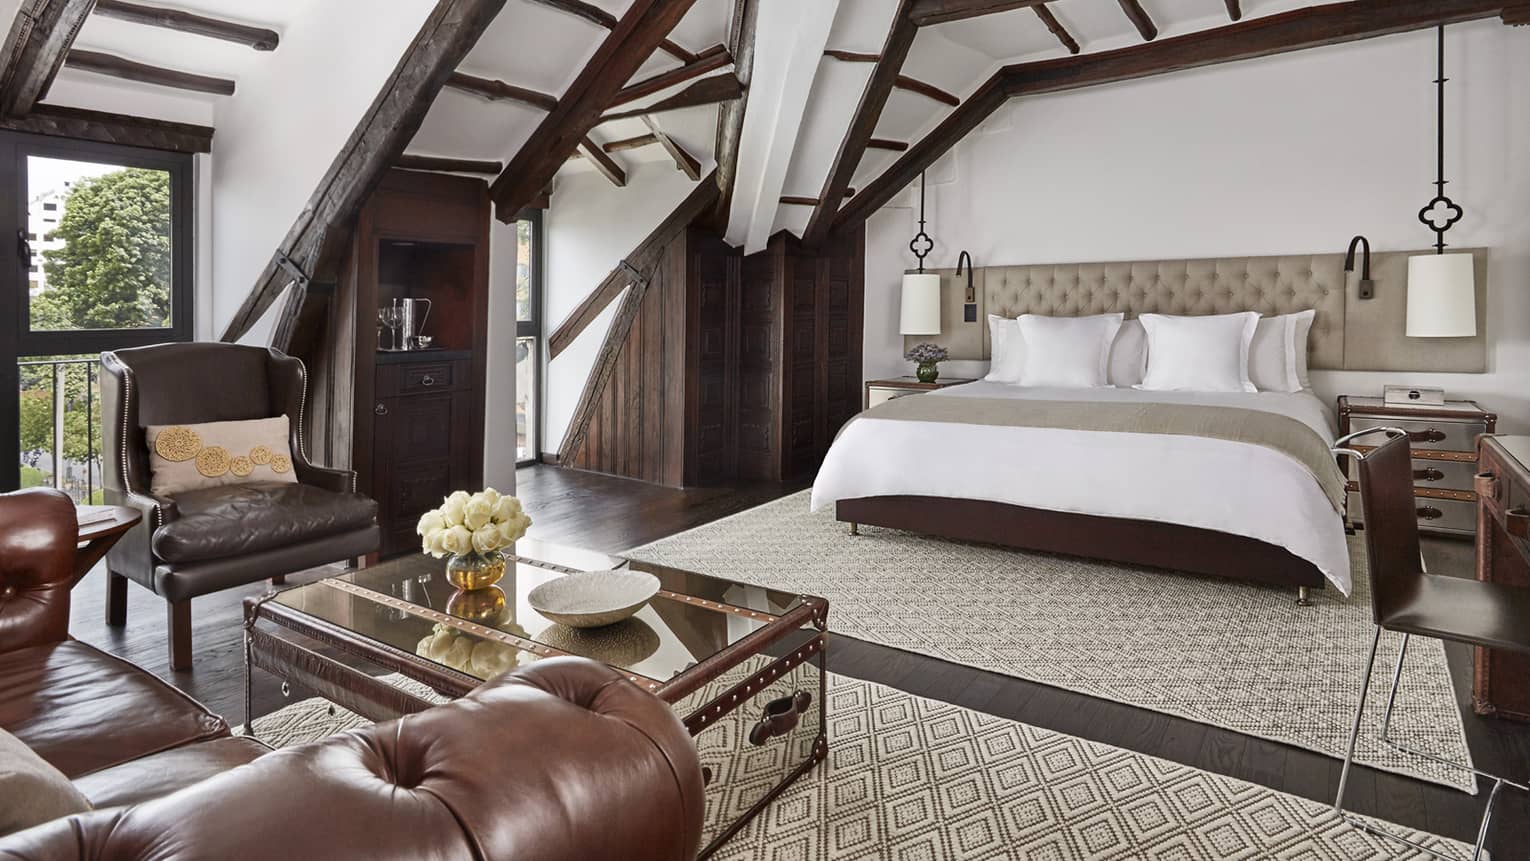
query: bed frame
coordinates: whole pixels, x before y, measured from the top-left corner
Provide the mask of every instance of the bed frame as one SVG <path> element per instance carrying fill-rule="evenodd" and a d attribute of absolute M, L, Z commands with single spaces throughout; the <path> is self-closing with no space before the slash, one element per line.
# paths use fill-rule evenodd
<path fill-rule="evenodd" d="M 848 523 L 853 536 L 861 524 L 892 528 L 949 539 L 993 544 L 1018 549 L 1033 550 L 1297 588 L 1299 606 L 1309 605 L 1309 590 L 1326 588 L 1326 579 L 1313 564 L 1278 546 L 1252 538 L 1176 524 L 1051 511 L 970 499 L 903 495 L 846 499 L 836 502 L 836 519 Z"/>

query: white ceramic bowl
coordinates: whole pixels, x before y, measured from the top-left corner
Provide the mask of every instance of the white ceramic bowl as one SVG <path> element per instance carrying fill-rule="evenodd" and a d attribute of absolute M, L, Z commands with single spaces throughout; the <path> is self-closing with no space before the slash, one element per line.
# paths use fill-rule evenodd
<path fill-rule="evenodd" d="M 659 591 L 660 585 L 657 577 L 644 572 L 625 570 L 609 570 L 567 574 L 537 586 L 528 594 L 528 601 L 537 612 L 552 621 L 576 628 L 590 628 L 614 624 L 635 614 Z"/>

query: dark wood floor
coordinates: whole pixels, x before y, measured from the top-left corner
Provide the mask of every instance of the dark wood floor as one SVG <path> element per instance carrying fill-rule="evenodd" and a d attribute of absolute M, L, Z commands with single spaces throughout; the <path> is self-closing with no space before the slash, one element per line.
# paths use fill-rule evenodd
<path fill-rule="evenodd" d="M 830 668 L 842 674 L 893 686 L 908 692 L 1145 753 L 1321 801 L 1332 800 L 1340 763 L 1312 752 L 1133 707 L 840 636 L 830 648 Z M 767 484 L 677 491 L 634 482 L 538 465 L 519 471 L 517 492 L 535 521 L 531 534 L 542 539 L 614 553 L 673 534 L 802 489 L 806 484 Z M 263 590 L 257 586 L 200 599 L 194 605 L 195 668 L 185 673 L 167 671 L 163 603 L 135 585 L 130 592 L 129 626 L 119 630 L 103 626 L 105 575 L 98 569 L 77 588 L 73 619 L 74 634 L 147 667 L 236 721 L 243 711 L 243 670 L 239 601 Z M 1485 792 L 1473 797 L 1452 789 L 1361 768 L 1352 779 L 1351 806 L 1359 811 L 1466 841 L 1474 837 Z M 1469 708 L 1470 654 L 1466 649 L 1446 648 L 1472 752 L 1478 767 L 1530 777 L 1530 726 L 1476 717 Z M 1502 799 L 1491 845 L 1498 859 L 1530 858 L 1530 799 L 1513 792 Z M 1426 548 L 1431 572 L 1468 575 L 1471 568 L 1471 546 L 1460 541 L 1430 540 Z M 268 712 L 286 702 L 275 679 L 256 671 L 253 702 L 256 715 Z"/>

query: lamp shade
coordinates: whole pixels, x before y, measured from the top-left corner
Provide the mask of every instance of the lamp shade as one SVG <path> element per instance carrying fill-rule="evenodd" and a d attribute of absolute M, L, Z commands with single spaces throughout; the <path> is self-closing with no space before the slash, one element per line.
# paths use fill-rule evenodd
<path fill-rule="evenodd" d="M 940 333 L 940 275 L 931 273 L 910 273 L 903 276 L 899 333 L 906 335 L 932 335 Z"/>
<path fill-rule="evenodd" d="M 1476 296 L 1473 255 L 1465 253 L 1410 256 L 1408 270 L 1406 331 L 1407 337 L 1470 337 L 1476 335 Z"/>

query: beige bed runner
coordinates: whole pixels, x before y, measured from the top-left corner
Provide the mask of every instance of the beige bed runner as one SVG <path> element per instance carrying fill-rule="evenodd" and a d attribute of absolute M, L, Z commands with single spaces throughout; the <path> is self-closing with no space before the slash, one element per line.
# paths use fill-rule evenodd
<path fill-rule="evenodd" d="M 1178 404 L 1035 400 L 1002 398 L 912 396 L 892 399 L 860 414 L 857 418 L 1146 434 L 1161 434 L 1204 437 L 1261 446 L 1285 454 L 1304 466 L 1322 488 L 1337 512 L 1342 511 L 1346 481 L 1324 439 L 1298 419 L 1265 411 L 1229 407 Z"/>

